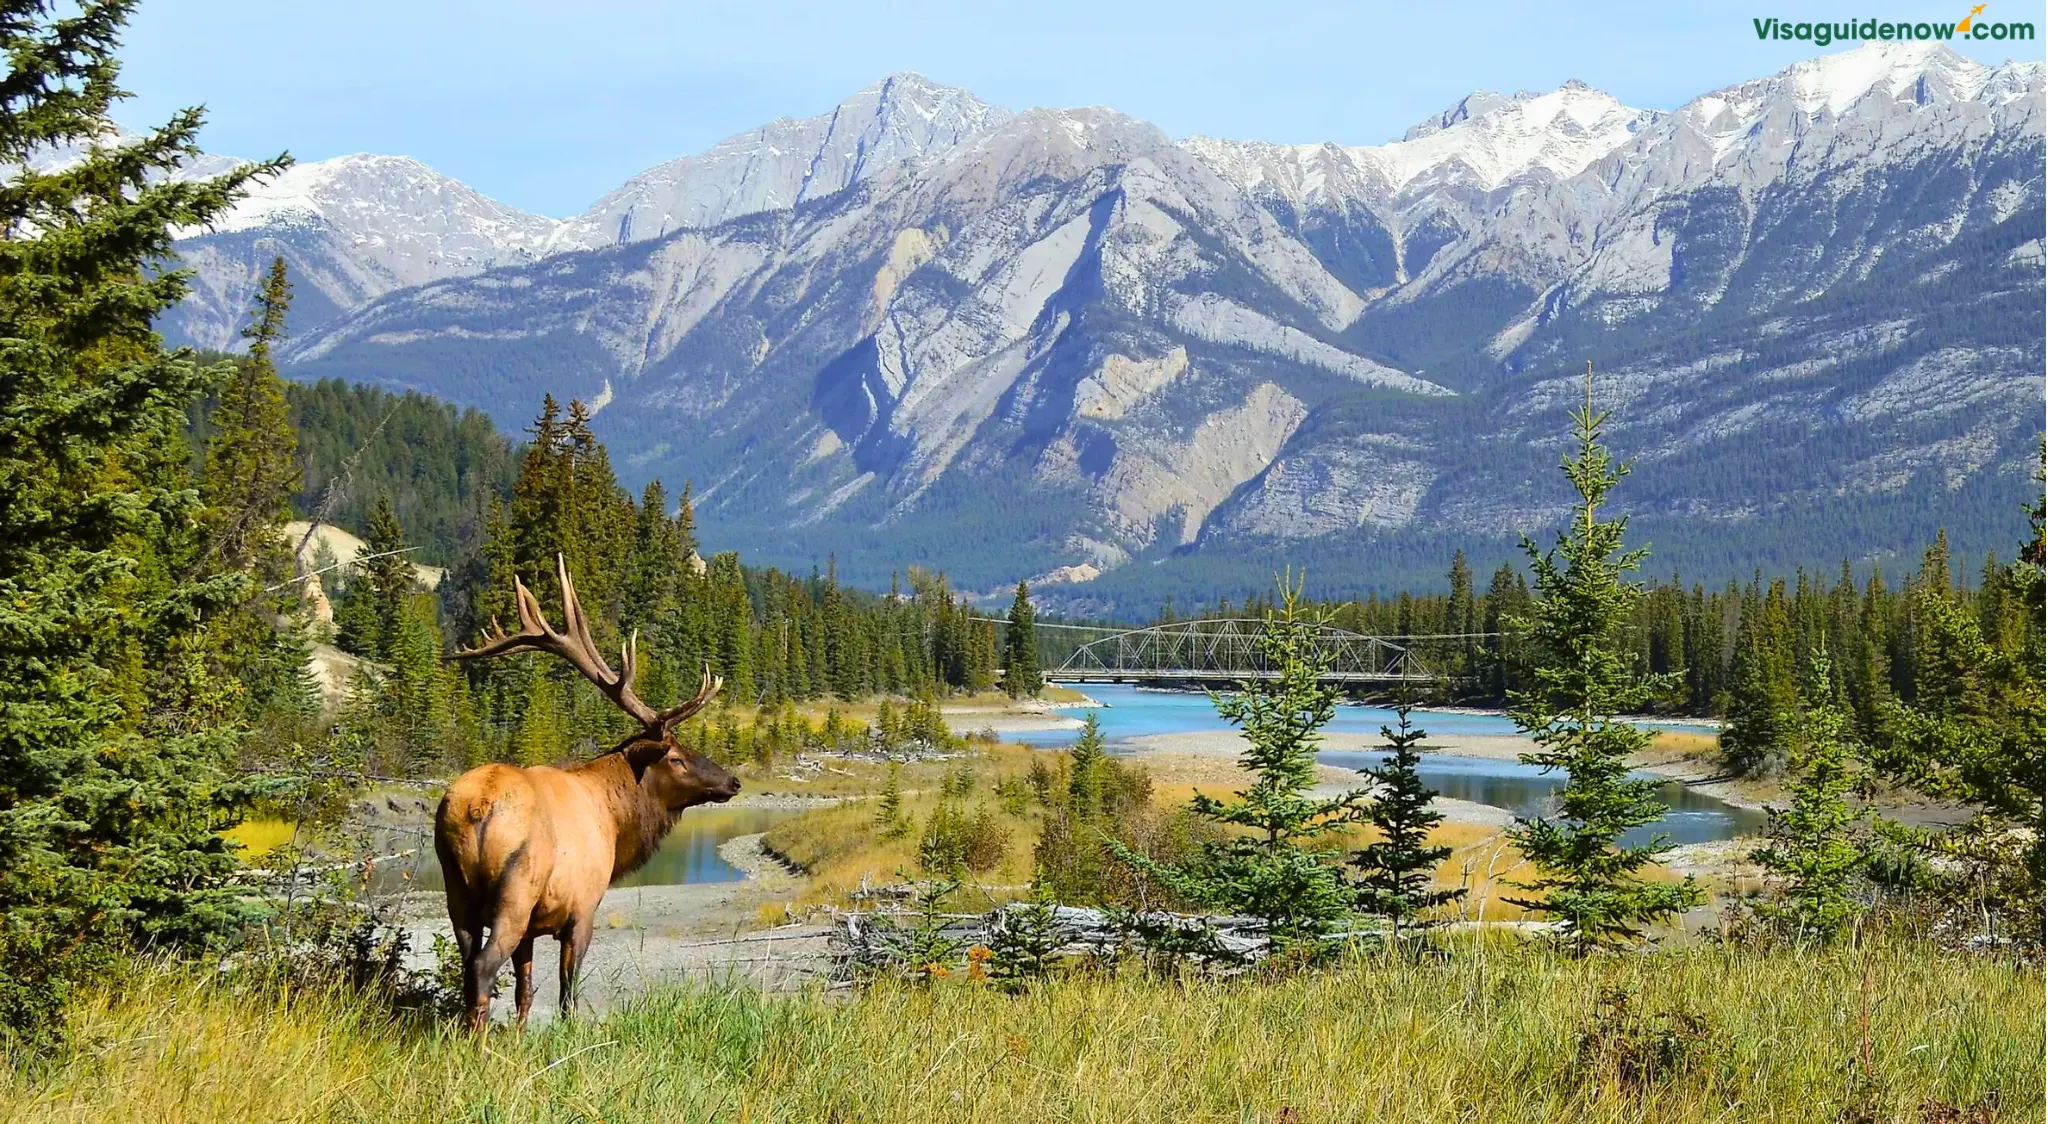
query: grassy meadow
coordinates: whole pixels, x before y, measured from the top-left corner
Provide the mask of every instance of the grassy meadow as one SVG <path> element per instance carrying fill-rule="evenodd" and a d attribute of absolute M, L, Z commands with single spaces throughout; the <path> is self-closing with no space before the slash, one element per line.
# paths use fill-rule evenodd
<path fill-rule="evenodd" d="M 1453 939 L 1446 959 L 1418 964 L 1369 959 L 1326 972 L 1224 981 L 1161 981 L 1134 969 L 1075 974 L 1014 997 L 963 980 L 925 989 L 891 984 L 852 998 L 711 988 L 662 991 L 602 1019 L 472 1039 L 445 1025 L 395 1019 L 357 996 L 240 989 L 187 972 L 145 969 L 77 1006 L 70 1051 L 45 1064 L 0 1073 L 0 1120 L 191 1124 L 218 1121 L 1402 1121 L 1869 1121 L 1938 1122 L 2039 1120 L 2043 1096 L 2042 975 L 1897 942 L 1819 951 L 1756 952 L 1709 944 L 1576 962 L 1508 937 Z"/>

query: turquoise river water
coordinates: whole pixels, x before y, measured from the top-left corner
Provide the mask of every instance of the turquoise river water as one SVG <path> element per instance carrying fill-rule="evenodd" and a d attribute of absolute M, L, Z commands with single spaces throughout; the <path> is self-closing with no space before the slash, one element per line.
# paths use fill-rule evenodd
<path fill-rule="evenodd" d="M 1497 806 L 1525 816 L 1543 813 L 1564 779 L 1520 762 L 1434 752 L 1425 757 L 1421 770 L 1426 782 L 1444 796 Z M 1217 716 L 1208 696 L 1195 692 L 1155 690 L 1124 685 L 1090 683 L 1081 688 L 1105 706 L 1095 711 L 1112 749 L 1146 735 L 1224 731 L 1232 728 Z M 1662 821 L 1624 837 L 1633 843 L 1661 833 L 1680 843 L 1702 842 L 1755 833 L 1764 825 L 1764 816 L 1669 782 L 1657 790 L 1669 809 Z M 1431 711 L 1418 708 L 1410 715 L 1415 725 L 1434 735 L 1513 735 L 1518 731 L 1504 715 L 1463 711 Z M 1327 729 L 1331 732 L 1374 736 L 1395 718 L 1390 708 L 1345 704 Z M 1049 748 L 1070 745 L 1076 734 L 1071 730 L 1006 733 L 1005 739 Z M 1319 756 L 1324 763 L 1350 769 L 1379 764 L 1380 753 L 1326 750 Z M 1711 733 L 1715 727 L 1695 723 L 1659 722 L 1645 724 L 1661 729 Z M 1080 718 L 1088 711 L 1074 708 L 1063 712 Z"/>

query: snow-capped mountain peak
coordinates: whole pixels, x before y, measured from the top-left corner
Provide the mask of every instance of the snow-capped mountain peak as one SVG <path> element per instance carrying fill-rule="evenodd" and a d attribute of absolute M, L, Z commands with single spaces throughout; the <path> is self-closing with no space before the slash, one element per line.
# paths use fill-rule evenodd
<path fill-rule="evenodd" d="M 1440 132 L 1468 120 L 1512 107 L 1532 94 L 1503 95 L 1493 91 L 1480 90 L 1468 95 L 1441 112 L 1411 127 L 1400 139 L 1412 141 Z"/>
<path fill-rule="evenodd" d="M 418 239 L 452 243 L 445 248 L 482 263 L 509 256 L 536 255 L 547 242 L 558 223 L 496 201 L 408 156 L 354 154 L 295 165 L 256 189 L 225 216 L 215 229 L 226 232 L 301 222 L 323 222 L 361 241 L 395 244 Z M 431 255 L 441 248 L 419 247 Z M 405 283 L 432 279 L 422 275 Z"/>
<path fill-rule="evenodd" d="M 1482 198 L 1521 182 L 1553 182 L 1577 175 L 1665 115 L 1631 107 L 1574 79 L 1551 92 L 1505 95 L 1479 90 L 1407 131 L 1402 139 L 1375 146 L 1283 145 L 1193 137 L 1181 145 L 1243 191 L 1290 200 L 1293 205 L 1356 202 L 1383 213 L 1445 192 Z"/>
<path fill-rule="evenodd" d="M 936 84 L 915 73 L 898 73 L 856 92 L 825 115 L 799 119 L 785 118 L 728 138 L 701 153 L 673 160 L 642 172 L 561 227 L 555 249 L 585 248 L 651 238 L 681 227 L 703 228 L 746 214 L 789 207 L 834 193 L 890 167 L 941 153 L 1010 116 L 1006 110 L 983 103 L 963 89 Z"/>
<path fill-rule="evenodd" d="M 2039 63 L 2009 63 L 1996 67 L 1986 67 L 1938 43 L 1871 43 L 1853 49 L 1802 61 L 1776 74 L 1710 93 L 1687 104 L 1674 114 L 1676 125 L 1708 141 L 1716 162 L 1726 159 L 1757 133 L 1759 124 L 1774 114 L 1810 121 L 1824 116 L 1838 119 L 1851 115 L 1877 98 L 1886 107 L 1905 102 L 1917 108 L 1979 101 L 1993 107 L 2040 90 L 2043 66 Z"/>
<path fill-rule="evenodd" d="M 1508 98 L 1481 90 L 1431 121 L 1410 130 L 1404 139 L 1366 150 L 1382 165 L 1395 189 L 1402 189 L 1452 164 L 1463 165 L 1474 185 L 1490 192 L 1527 173 L 1540 170 L 1555 178 L 1571 177 L 1630 139 L 1638 130 L 1662 116 L 1656 112 L 1637 109 L 1575 80 L 1547 93 L 1520 92 Z"/>
<path fill-rule="evenodd" d="M 1876 91 L 1895 98 L 1912 91 L 1921 102 L 1945 95 L 1950 100 L 1973 100 L 1982 89 L 1991 70 L 1938 43 L 1875 43 L 1797 63 L 1777 77 L 1778 91 L 1791 97 L 1801 110 L 1810 113 L 1826 111 L 1839 117 L 1865 96 Z"/>

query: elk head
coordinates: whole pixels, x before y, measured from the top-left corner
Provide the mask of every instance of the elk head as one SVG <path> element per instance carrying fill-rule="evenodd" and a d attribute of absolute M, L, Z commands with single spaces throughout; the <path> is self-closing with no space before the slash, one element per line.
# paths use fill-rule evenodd
<path fill-rule="evenodd" d="M 507 635 L 494 619 L 491 633 L 480 647 L 455 652 L 456 658 L 477 659 L 525 651 L 545 652 L 562 658 L 643 728 L 608 751 L 621 754 L 644 792 L 672 813 L 699 803 L 728 801 L 740 791 L 740 782 L 731 773 L 702 754 L 678 745 L 672 733 L 675 725 L 702 710 L 723 684 L 706 667 L 696 696 L 660 711 L 637 699 L 632 686 L 637 668 L 637 632 L 622 645 L 620 667 L 616 672 L 605 662 L 593 640 L 564 559 L 558 554 L 557 570 L 566 628 L 559 633 L 547 623 L 536 598 L 515 575 L 515 588 L 521 631 Z"/>

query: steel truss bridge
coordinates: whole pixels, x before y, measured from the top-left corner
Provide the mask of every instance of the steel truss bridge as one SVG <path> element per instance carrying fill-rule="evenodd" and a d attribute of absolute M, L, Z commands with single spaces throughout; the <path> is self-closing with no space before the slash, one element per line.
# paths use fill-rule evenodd
<path fill-rule="evenodd" d="M 1266 658 L 1259 642 L 1267 622 L 1259 619 L 1226 618 L 1191 620 L 1114 632 L 1080 645 L 1059 667 L 1047 670 L 1043 677 L 1054 682 L 1182 681 L 1205 682 L 1272 679 L 1280 674 Z M 1427 682 L 1437 678 L 1407 645 L 1326 625 L 1315 629 L 1311 650 L 1327 664 L 1323 680 L 1360 683 Z"/>

